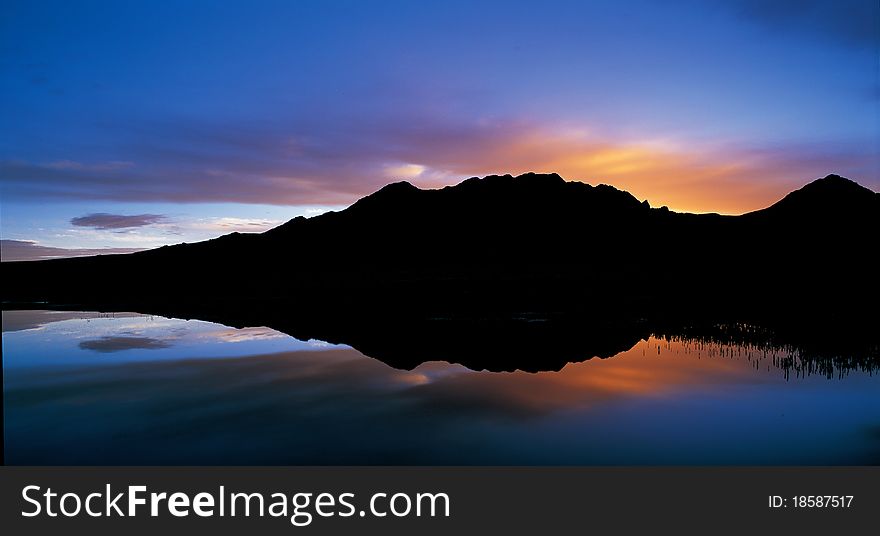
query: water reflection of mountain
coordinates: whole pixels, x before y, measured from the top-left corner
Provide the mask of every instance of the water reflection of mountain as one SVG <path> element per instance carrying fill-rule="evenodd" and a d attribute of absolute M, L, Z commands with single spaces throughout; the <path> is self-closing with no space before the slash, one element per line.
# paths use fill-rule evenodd
<path fill-rule="evenodd" d="M 835 330 L 796 332 L 737 323 L 671 321 L 653 322 L 643 319 L 632 322 L 586 316 L 495 318 L 437 318 L 423 319 L 401 318 L 320 319 L 313 317 L 296 319 L 289 317 L 269 320 L 268 326 L 300 339 L 317 339 L 351 346 L 365 354 L 400 369 L 411 369 L 426 361 L 444 361 L 461 364 L 473 370 L 507 371 L 520 370 L 531 372 L 559 370 L 568 363 L 583 361 L 594 357 L 610 358 L 635 346 L 639 341 L 652 336 L 725 347 L 748 353 L 745 357 L 762 360 L 793 374 L 822 374 L 830 377 L 851 370 L 875 371 L 880 363 L 880 342 L 864 334 Z"/>
<path fill-rule="evenodd" d="M 880 368 L 880 343 L 873 333 L 836 327 L 797 330 L 790 325 L 773 328 L 747 323 L 701 319 L 667 318 L 662 322 L 641 319 L 633 321 L 609 316 L 524 314 L 513 317 L 488 316 L 422 317 L 415 316 L 395 317 L 363 314 L 353 316 L 317 308 L 306 314 L 290 311 L 280 314 L 273 308 L 260 308 L 251 303 L 249 307 L 203 310 L 176 307 L 154 308 L 142 312 L 166 317 L 199 319 L 239 328 L 263 326 L 302 340 L 315 340 L 347 345 L 396 369 L 411 370 L 426 362 L 440 361 L 460 364 L 472 370 L 541 372 L 561 370 L 565 365 L 595 358 L 607 359 L 628 351 L 642 341 L 653 337 L 670 342 L 689 345 L 709 358 L 733 357 L 751 360 L 756 367 L 780 368 L 786 375 L 820 375 L 832 378 L 858 370 L 872 373 Z"/>

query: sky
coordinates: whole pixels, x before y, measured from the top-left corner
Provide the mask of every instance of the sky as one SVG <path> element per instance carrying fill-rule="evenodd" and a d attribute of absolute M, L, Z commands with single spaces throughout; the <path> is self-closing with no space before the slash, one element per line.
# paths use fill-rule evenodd
<path fill-rule="evenodd" d="M 0 234 L 3 260 L 84 254 L 105 248 L 123 251 L 205 239 L 232 231 L 260 232 L 294 217 L 341 209 L 391 181 L 407 180 L 420 187 L 438 187 L 493 173 L 557 172 L 569 180 L 611 184 L 651 203 L 682 211 L 738 214 L 768 206 L 790 191 L 829 173 L 839 173 L 877 191 L 880 185 L 880 10 L 877 0 L 688 0 L 363 2 L 359 1 L 0 1 Z"/>

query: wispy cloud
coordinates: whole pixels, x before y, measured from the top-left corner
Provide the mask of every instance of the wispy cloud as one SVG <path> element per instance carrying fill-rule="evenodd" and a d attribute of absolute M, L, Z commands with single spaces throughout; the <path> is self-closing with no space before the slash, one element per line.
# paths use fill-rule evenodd
<path fill-rule="evenodd" d="M 262 219 L 254 219 L 227 217 L 221 217 L 217 218 L 199 219 L 182 224 L 187 230 L 212 231 L 224 233 L 237 232 L 262 232 L 272 228 L 282 223 L 280 220 Z"/>
<path fill-rule="evenodd" d="M 385 175 L 391 179 L 413 179 L 423 174 L 426 170 L 425 166 L 416 164 L 401 164 L 397 165 L 390 165 L 385 167 Z"/>
<path fill-rule="evenodd" d="M 100 230 L 115 230 L 142 227 L 158 223 L 165 220 L 167 216 L 155 214 L 124 215 L 104 213 L 92 213 L 83 216 L 72 218 L 70 222 L 72 225 L 80 227 L 87 227 Z"/>
<path fill-rule="evenodd" d="M 125 169 L 135 165 L 131 162 L 123 161 L 112 161 L 92 163 L 86 163 L 70 160 L 59 160 L 44 164 L 44 167 L 51 169 L 68 170 L 98 171 L 109 171 Z"/>

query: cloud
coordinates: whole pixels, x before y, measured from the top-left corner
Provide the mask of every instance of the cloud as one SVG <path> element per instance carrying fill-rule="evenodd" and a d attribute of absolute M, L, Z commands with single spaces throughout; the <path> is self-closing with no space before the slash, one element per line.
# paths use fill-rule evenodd
<path fill-rule="evenodd" d="M 229 217 L 221 217 L 217 218 L 200 219 L 190 222 L 184 223 L 187 230 L 209 231 L 226 233 L 237 232 L 262 232 L 277 226 L 283 222 L 281 220 L 265 219 L 252 219 Z"/>
<path fill-rule="evenodd" d="M 141 227 L 161 222 L 167 218 L 163 215 L 151 214 L 127 215 L 121 215 L 105 213 L 92 213 L 83 216 L 72 218 L 70 222 L 72 225 L 80 227 L 87 227 L 100 230 L 106 230 L 123 229 Z"/>
<path fill-rule="evenodd" d="M 396 165 L 386 166 L 384 171 L 386 176 L 393 179 L 411 179 L 422 175 L 426 169 L 425 166 L 414 164 L 402 164 L 400 165 Z"/>
<path fill-rule="evenodd" d="M 112 161 L 89 164 L 70 160 L 61 160 L 44 164 L 45 167 L 52 169 L 71 169 L 91 171 L 109 171 L 128 168 L 134 165 L 132 162 L 120 161 Z"/>
<path fill-rule="evenodd" d="M 104 248 L 82 249 L 70 249 L 44 246 L 32 241 L 2 239 L 0 243 L 0 258 L 2 262 L 17 261 L 27 261 L 106 254 L 120 254 L 136 252 L 142 248 Z"/>

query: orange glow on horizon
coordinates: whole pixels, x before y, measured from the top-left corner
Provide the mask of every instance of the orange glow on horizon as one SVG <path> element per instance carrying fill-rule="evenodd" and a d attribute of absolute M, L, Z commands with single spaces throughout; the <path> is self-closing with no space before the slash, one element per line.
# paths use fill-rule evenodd
<path fill-rule="evenodd" d="M 755 152 L 734 148 L 684 148 L 673 142 L 613 142 L 596 140 L 587 135 L 513 126 L 493 140 L 481 140 L 478 147 L 463 148 L 441 157 L 426 153 L 420 161 L 426 168 L 417 181 L 420 185 L 431 187 L 453 184 L 466 177 L 509 173 L 515 175 L 528 172 L 557 173 L 567 180 L 576 180 L 594 185 L 608 184 L 631 193 L 640 200 L 647 200 L 654 207 L 667 206 L 672 210 L 683 212 L 715 212 L 723 214 L 740 214 L 768 207 L 789 193 L 813 180 L 837 171 L 838 162 L 817 163 L 808 161 L 801 155 L 784 152 L 777 153 Z M 850 161 L 853 166 L 871 167 L 870 163 Z"/>

